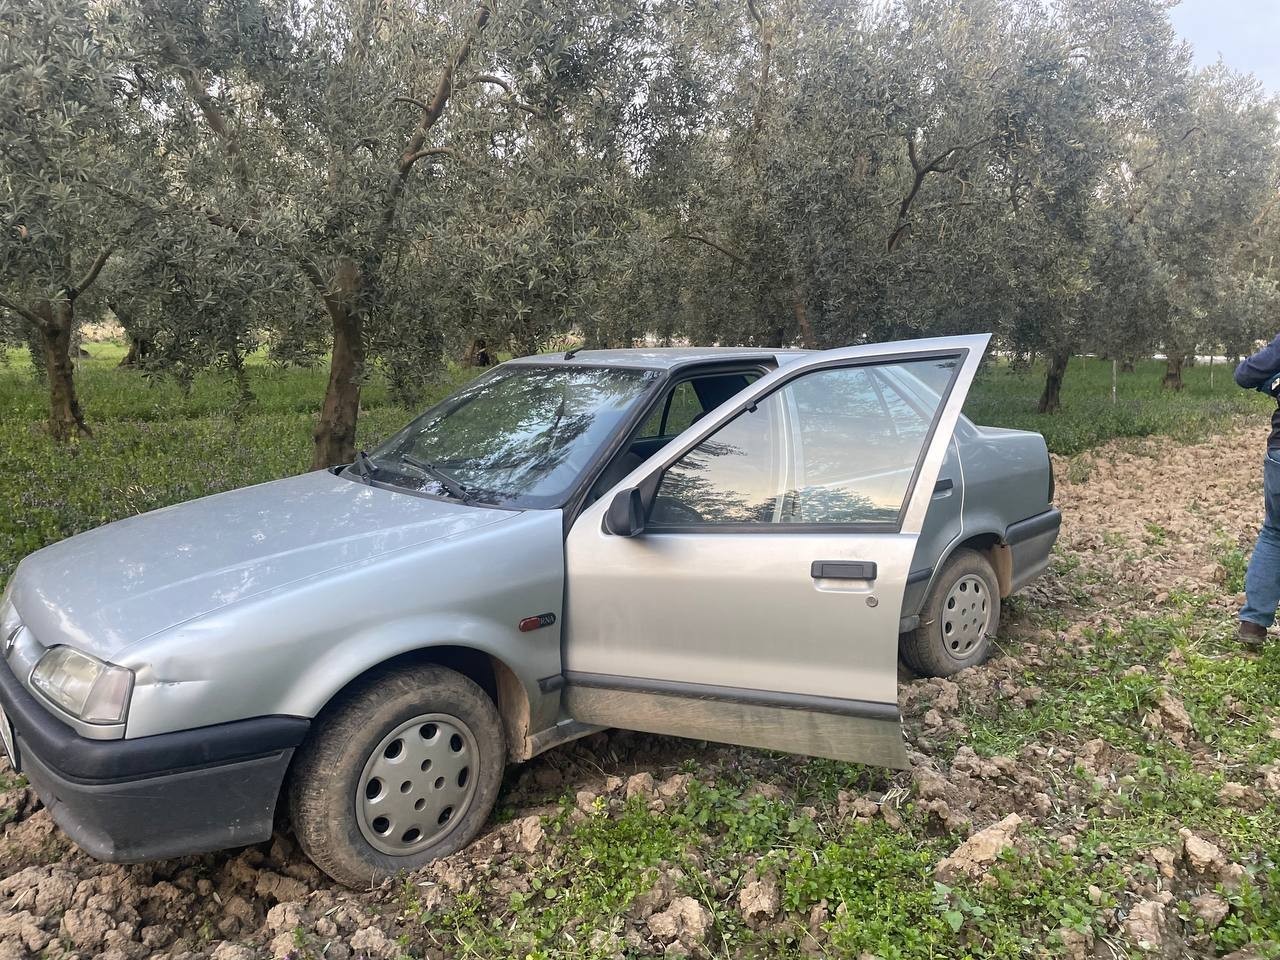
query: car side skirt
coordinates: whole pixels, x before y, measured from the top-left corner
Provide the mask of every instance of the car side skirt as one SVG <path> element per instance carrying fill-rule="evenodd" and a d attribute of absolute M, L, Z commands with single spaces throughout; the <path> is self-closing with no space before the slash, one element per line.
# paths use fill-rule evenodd
<path fill-rule="evenodd" d="M 909 767 L 897 705 L 646 679 L 567 672 L 564 694 L 566 709 L 575 720 L 659 734 L 672 735 L 903 769 Z"/>

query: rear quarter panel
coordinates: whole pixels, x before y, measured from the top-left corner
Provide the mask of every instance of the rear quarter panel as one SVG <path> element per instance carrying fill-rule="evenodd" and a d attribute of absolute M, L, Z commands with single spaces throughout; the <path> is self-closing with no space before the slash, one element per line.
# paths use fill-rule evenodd
<path fill-rule="evenodd" d="M 903 619 L 918 615 L 933 578 L 954 549 L 971 538 L 989 536 L 1002 537 L 1009 526 L 1049 509 L 1050 463 L 1044 438 L 1038 433 L 980 426 L 963 419 L 957 426 L 942 477 L 950 467 L 958 478 L 954 498 L 932 500 L 912 567 L 914 574 L 930 573 L 909 583 L 903 606 Z M 1018 564 L 1015 556 L 1014 586 L 1020 586 Z"/>
<path fill-rule="evenodd" d="M 1050 464 L 1046 443 L 1041 435 L 1031 432 L 970 425 L 966 435 L 958 437 L 965 481 L 963 519 L 965 537 L 984 532 L 1003 533 L 1009 525 L 1041 513 L 1049 508 Z"/>

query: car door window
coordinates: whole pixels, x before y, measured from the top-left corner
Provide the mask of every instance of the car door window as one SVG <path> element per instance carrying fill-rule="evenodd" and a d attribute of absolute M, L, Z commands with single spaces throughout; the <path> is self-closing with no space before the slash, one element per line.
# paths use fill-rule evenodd
<path fill-rule="evenodd" d="M 896 524 L 946 391 L 925 390 L 908 398 L 899 386 L 904 374 L 927 383 L 955 373 L 951 361 L 918 360 L 894 363 L 817 369 L 794 379 L 730 421 L 671 465 L 660 479 L 649 521 L 655 526 L 709 526 L 731 524 Z"/>

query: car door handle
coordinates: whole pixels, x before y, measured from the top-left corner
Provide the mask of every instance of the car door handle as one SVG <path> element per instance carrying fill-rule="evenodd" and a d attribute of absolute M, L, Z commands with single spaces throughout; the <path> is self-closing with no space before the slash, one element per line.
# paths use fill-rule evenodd
<path fill-rule="evenodd" d="M 877 566 L 875 562 L 857 561 L 813 561 L 811 567 L 811 577 L 815 579 L 852 579 L 874 581 L 877 575 Z"/>
<path fill-rule="evenodd" d="M 944 498 L 952 493 L 955 484 L 951 478 L 944 478 L 938 480 L 935 484 L 932 497 L 936 499 Z"/>

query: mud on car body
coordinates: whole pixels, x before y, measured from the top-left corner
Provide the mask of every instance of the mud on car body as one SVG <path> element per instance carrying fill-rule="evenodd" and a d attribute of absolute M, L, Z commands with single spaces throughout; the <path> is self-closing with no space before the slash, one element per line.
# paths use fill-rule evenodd
<path fill-rule="evenodd" d="M 920 673 L 947 674 L 984 659 L 1003 598 L 1043 571 L 1058 530 L 1048 455 L 1039 434 L 977 427 L 959 412 L 988 338 L 973 335 L 809 352 L 742 348 L 585 351 L 512 360 L 460 390 L 352 464 L 208 497 L 103 526 L 31 554 L 18 566 L 0 605 L 0 725 L 6 749 L 67 833 L 95 858 L 137 862 L 266 840 L 281 806 L 311 859 L 337 880 L 360 885 L 460 849 L 481 829 L 496 799 L 504 767 L 606 725 L 894 766 L 906 764 L 896 695 L 899 657 Z"/>

